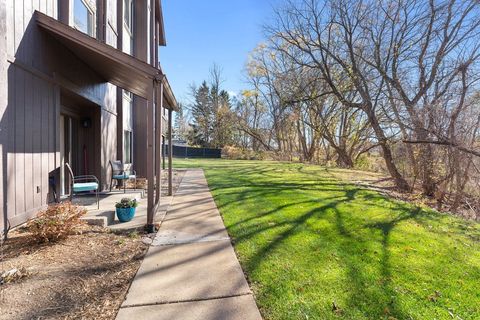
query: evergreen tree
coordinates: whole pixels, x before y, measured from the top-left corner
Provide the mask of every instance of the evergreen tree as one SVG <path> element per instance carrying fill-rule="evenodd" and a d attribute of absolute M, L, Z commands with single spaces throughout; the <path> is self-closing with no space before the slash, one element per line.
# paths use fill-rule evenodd
<path fill-rule="evenodd" d="M 210 96 L 210 89 L 205 80 L 200 87 L 194 90 L 194 96 L 195 100 L 192 109 L 192 115 L 193 121 L 192 126 L 194 133 L 192 142 L 197 145 L 209 146 L 211 141 L 212 121 L 213 121 L 212 106 Z"/>
<path fill-rule="evenodd" d="M 178 110 L 175 114 L 174 126 L 173 131 L 173 137 L 174 139 L 183 140 L 187 140 L 190 129 L 191 129 L 188 123 L 183 110 L 184 110 L 184 106 L 181 104 L 178 105 Z"/>

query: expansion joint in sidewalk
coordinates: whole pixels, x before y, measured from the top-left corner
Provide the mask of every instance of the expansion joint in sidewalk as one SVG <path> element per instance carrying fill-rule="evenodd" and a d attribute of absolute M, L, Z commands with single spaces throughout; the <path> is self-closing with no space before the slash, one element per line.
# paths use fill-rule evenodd
<path fill-rule="evenodd" d="M 239 293 L 241 294 L 226 295 L 209 297 L 207 298 L 198 298 L 181 300 L 169 301 L 159 302 L 147 303 L 143 303 L 127 305 L 122 305 L 121 308 L 122 309 L 140 307 L 159 305 L 164 305 L 175 304 L 193 302 L 197 302 L 215 300 L 225 299 L 252 295 L 252 293 Z"/>

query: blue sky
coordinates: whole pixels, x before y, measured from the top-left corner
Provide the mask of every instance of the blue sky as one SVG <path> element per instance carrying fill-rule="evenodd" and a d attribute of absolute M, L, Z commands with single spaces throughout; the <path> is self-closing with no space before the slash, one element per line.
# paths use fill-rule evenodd
<path fill-rule="evenodd" d="M 162 4 L 167 42 L 167 46 L 160 49 L 160 63 L 167 76 L 177 98 L 180 102 L 188 100 L 189 86 L 192 82 L 198 85 L 204 80 L 208 78 L 210 68 L 214 62 L 223 69 L 224 89 L 233 92 L 237 92 L 245 88 L 243 73 L 244 66 L 249 52 L 255 48 L 257 44 L 263 41 L 262 25 L 271 18 L 274 4 L 280 2 L 279 0 L 163 0 Z"/>

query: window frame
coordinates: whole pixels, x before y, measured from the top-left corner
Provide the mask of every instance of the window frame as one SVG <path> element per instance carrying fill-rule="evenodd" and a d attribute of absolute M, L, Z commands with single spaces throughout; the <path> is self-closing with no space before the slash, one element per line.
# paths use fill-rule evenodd
<path fill-rule="evenodd" d="M 123 12 L 122 19 L 124 27 L 131 37 L 133 36 L 133 29 L 134 17 L 134 13 L 133 15 L 134 9 L 133 4 L 134 4 L 133 0 L 123 0 Z M 128 23 L 125 18 L 126 18 L 126 1 L 129 5 L 129 9 L 128 12 L 129 14 L 128 19 Z"/>
<path fill-rule="evenodd" d="M 123 156 L 125 164 L 133 164 L 133 135 L 134 137 L 133 128 L 133 94 L 126 90 L 122 90 L 122 94 L 123 98 L 122 106 L 123 110 L 122 114 L 123 120 L 122 118 L 123 124 Z M 126 122 L 126 114 L 125 109 L 128 108 L 129 115 L 131 123 L 130 122 L 127 126 Z M 128 133 L 130 141 L 129 146 L 129 152 L 127 155 L 127 143 L 126 136 Z M 124 105 L 128 102 L 128 106 Z"/>
<path fill-rule="evenodd" d="M 75 29 L 92 37 L 96 38 L 96 29 L 97 25 L 96 20 L 96 10 L 90 6 L 88 2 L 84 0 L 70 0 L 70 16 L 71 26 Z M 79 29 L 75 23 L 75 1 L 79 1 L 83 4 L 87 11 L 87 32 L 82 31 L 84 30 Z M 89 28 L 91 28 L 92 33 L 89 33 Z"/>
<path fill-rule="evenodd" d="M 135 21 L 134 0 L 123 0 L 122 17 L 121 15 L 122 23 L 122 39 L 123 43 L 122 47 L 122 51 L 133 56 L 134 52 L 134 25 Z M 128 19 L 125 19 L 128 11 Z M 128 40 L 128 45 L 126 44 Z"/>
<path fill-rule="evenodd" d="M 132 164 L 133 162 L 133 132 L 130 130 L 124 129 L 123 132 L 123 151 L 124 163 L 127 164 Z M 128 144 L 127 142 L 127 135 L 129 139 Z M 127 145 L 128 147 L 128 152 L 127 149 Z"/>

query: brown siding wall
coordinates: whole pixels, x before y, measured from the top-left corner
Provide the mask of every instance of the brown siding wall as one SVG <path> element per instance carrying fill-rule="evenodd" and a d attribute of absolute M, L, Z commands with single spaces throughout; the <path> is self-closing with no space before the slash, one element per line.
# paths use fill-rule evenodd
<path fill-rule="evenodd" d="M 97 125 L 98 134 L 95 143 L 98 147 L 95 172 L 98 172 L 103 187 L 109 182 L 108 161 L 116 158 L 116 87 L 106 83 L 93 71 L 72 53 L 40 30 L 31 19 L 35 9 L 57 19 L 58 3 L 65 0 L 0 0 L 0 72 L 4 77 L 0 78 L 0 176 L 3 182 L 0 186 L 0 198 L 3 204 L 0 214 L 0 226 L 5 226 L 7 217 L 12 226 L 20 224 L 33 215 L 48 203 L 49 195 L 48 177 L 60 164 L 59 143 L 60 88 L 81 96 L 98 105 L 100 118 Z M 106 42 L 116 47 L 116 36 L 114 28 L 106 28 Z M 110 25 L 116 26 L 116 21 Z"/>
<path fill-rule="evenodd" d="M 116 116 L 109 112 L 102 109 L 101 120 L 101 143 L 102 147 L 101 152 L 101 163 L 105 165 L 102 168 L 101 182 L 105 190 L 108 186 L 109 181 L 110 182 L 111 169 L 109 165 L 109 160 L 116 159 L 117 147 L 116 140 L 117 130 L 116 121 Z"/>
<path fill-rule="evenodd" d="M 146 177 L 147 158 L 145 153 L 147 147 L 146 143 L 147 139 L 145 127 L 147 127 L 146 106 L 147 101 L 141 98 L 135 97 L 134 102 L 133 120 L 134 122 L 134 151 L 133 158 L 135 169 L 140 177 Z M 151 0 L 140 0 L 135 1 L 134 8 L 136 17 L 134 31 L 134 53 L 137 58 L 143 61 L 147 62 L 147 1 Z"/>
<path fill-rule="evenodd" d="M 2 164 L 3 170 L 7 175 L 6 184 L 6 189 L 3 193 L 6 197 L 6 208 L 12 226 L 20 223 L 44 206 L 47 202 L 49 194 L 48 181 L 48 176 L 56 167 L 57 148 L 56 143 L 58 117 L 57 112 L 58 108 L 56 96 L 57 91 L 54 85 L 15 65 L 10 65 L 8 72 L 9 83 L 8 102 L 7 109 L 3 116 L 1 121 L 8 124 L 8 142 L 3 151 L 4 160 Z"/>
<path fill-rule="evenodd" d="M 5 75 L 7 75 L 7 49 L 6 32 L 7 28 L 6 23 L 6 1 L 0 1 L 0 76 L 0 115 L 5 115 L 8 98 L 8 87 L 7 82 L 5 79 Z M 0 181 L 3 181 L 0 185 L 0 202 L 2 205 L 0 209 L 0 230 L 3 230 L 6 223 L 6 216 L 4 216 L 2 212 L 6 212 L 6 198 L 4 195 L 3 191 L 6 187 L 7 182 L 6 180 L 7 176 L 3 164 L 6 159 L 4 155 L 6 151 L 6 145 L 8 142 L 8 138 L 7 133 L 8 123 L 4 121 L 0 121 Z"/>
<path fill-rule="evenodd" d="M 0 197 L 2 201 L 0 226 L 5 226 L 8 217 L 11 225 L 16 225 L 24 221 L 47 203 L 48 193 L 48 173 L 55 168 L 56 153 L 55 124 L 57 120 L 56 113 L 57 108 L 56 89 L 53 83 L 47 80 L 38 74 L 27 71 L 28 67 L 39 63 L 31 53 L 38 47 L 39 41 L 33 38 L 33 30 L 30 26 L 30 18 L 34 10 L 39 10 L 50 16 L 55 17 L 57 12 L 56 1 L 52 0 L 20 1 L 8 0 L 0 2 L 0 33 L 1 37 L 0 50 L 0 71 L 2 75 L 0 94 L 0 135 L 1 147 L 0 158 L 1 174 Z M 17 58 L 21 63 L 15 65 L 7 60 L 14 61 Z"/>

